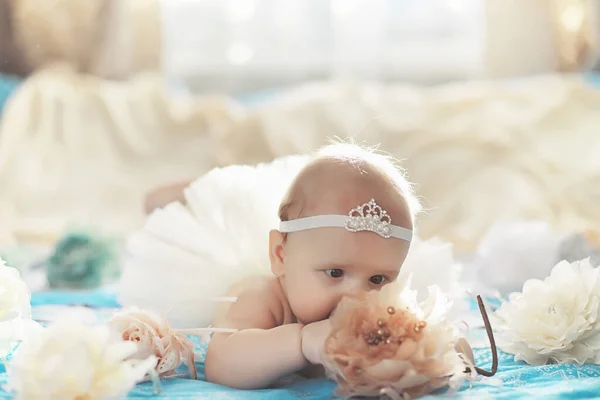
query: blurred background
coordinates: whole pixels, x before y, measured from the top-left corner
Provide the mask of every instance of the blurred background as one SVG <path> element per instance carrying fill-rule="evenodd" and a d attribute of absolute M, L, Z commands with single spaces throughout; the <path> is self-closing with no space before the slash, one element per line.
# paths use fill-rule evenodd
<path fill-rule="evenodd" d="M 350 137 L 381 148 L 402 160 L 428 210 L 419 222 L 419 234 L 425 238 L 439 237 L 452 242 L 459 253 L 473 252 L 484 235 L 499 221 L 540 220 L 560 232 L 594 232 L 600 228 L 600 87 L 600 0 L 31 0 L 0 0 L 0 255 L 24 271 L 37 268 L 51 255 L 64 264 L 63 251 L 99 244 L 106 251 L 95 263 L 111 258 L 109 241 L 117 243 L 144 223 L 146 195 L 163 186 L 187 182 L 216 166 L 267 161 L 280 156 L 313 151 L 333 137 Z"/>

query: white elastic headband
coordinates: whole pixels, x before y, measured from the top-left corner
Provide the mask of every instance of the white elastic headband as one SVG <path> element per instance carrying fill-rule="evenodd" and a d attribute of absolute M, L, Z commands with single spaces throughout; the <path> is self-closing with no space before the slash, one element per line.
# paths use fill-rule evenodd
<path fill-rule="evenodd" d="M 351 232 L 370 231 L 376 233 L 382 237 L 387 238 L 392 237 L 407 241 L 411 241 L 413 234 L 411 230 L 403 227 L 392 225 L 391 218 L 387 212 L 377 205 L 373 198 L 370 201 L 353 209 L 346 215 L 321 215 L 280 222 L 280 232 L 285 233 L 289 233 L 318 228 L 335 227 L 341 227 Z"/>

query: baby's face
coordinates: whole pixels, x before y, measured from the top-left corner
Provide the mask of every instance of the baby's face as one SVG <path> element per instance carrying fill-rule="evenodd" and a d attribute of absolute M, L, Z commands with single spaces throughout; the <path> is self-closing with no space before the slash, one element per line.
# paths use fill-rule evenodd
<path fill-rule="evenodd" d="M 306 324 L 328 318 L 342 296 L 362 291 L 377 290 L 396 279 L 409 250 L 409 243 L 395 238 L 385 239 L 372 232 L 363 232 L 353 233 L 341 228 L 322 228 L 289 234 L 284 247 L 284 273 L 282 283 L 292 310 L 299 321 Z"/>

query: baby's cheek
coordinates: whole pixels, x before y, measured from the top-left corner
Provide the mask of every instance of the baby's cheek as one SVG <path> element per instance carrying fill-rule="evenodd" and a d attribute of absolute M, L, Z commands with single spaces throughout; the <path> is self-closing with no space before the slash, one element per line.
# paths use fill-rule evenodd
<path fill-rule="evenodd" d="M 327 319 L 337 304 L 335 300 L 331 298 L 328 294 L 316 290 L 313 288 L 308 290 L 303 297 L 302 301 L 298 302 L 297 318 L 301 320 L 305 323 L 311 323 Z"/>
<path fill-rule="evenodd" d="M 334 311 L 337 307 L 342 297 L 341 293 L 329 293 L 325 296 L 324 296 L 321 302 L 320 313 L 320 320 L 322 320 L 330 317 L 330 316 Z"/>

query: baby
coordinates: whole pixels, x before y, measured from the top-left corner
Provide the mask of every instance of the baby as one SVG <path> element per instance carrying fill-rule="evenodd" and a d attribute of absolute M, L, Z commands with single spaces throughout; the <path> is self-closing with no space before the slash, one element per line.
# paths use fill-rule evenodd
<path fill-rule="evenodd" d="M 415 215 L 419 210 L 419 203 L 412 193 L 411 186 L 389 158 L 352 144 L 336 144 L 324 148 L 300 171 L 279 208 L 280 229 L 270 232 L 269 249 L 272 277 L 259 277 L 243 281 L 233 287 L 229 295 L 238 297 L 237 302 L 224 306 L 216 315 L 214 327 L 238 329 L 236 333 L 216 333 L 209 344 L 205 362 L 206 378 L 211 382 L 242 389 L 266 388 L 288 374 L 311 371 L 321 364 L 324 342 L 330 331 L 329 317 L 343 295 L 362 291 L 377 290 L 396 279 L 409 249 Z M 391 220 L 391 226 L 364 230 L 352 224 L 345 226 L 350 211 L 369 204 L 374 207 L 373 201 Z"/>
<path fill-rule="evenodd" d="M 145 196 L 144 203 L 144 210 L 147 215 L 151 214 L 156 209 L 162 208 L 173 202 L 179 202 L 185 204 L 184 189 L 190 185 L 194 180 L 187 180 L 159 187 L 153 190 Z"/>

